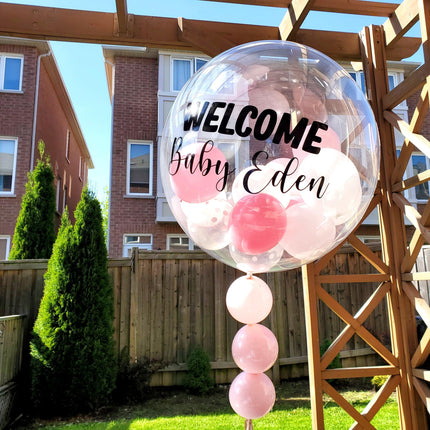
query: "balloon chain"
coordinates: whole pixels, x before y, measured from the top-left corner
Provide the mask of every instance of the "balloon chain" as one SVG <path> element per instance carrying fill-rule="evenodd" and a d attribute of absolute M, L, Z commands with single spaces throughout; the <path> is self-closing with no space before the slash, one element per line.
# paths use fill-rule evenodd
<path fill-rule="evenodd" d="M 245 422 L 245 430 L 253 430 L 253 426 L 252 419 L 246 419 Z"/>

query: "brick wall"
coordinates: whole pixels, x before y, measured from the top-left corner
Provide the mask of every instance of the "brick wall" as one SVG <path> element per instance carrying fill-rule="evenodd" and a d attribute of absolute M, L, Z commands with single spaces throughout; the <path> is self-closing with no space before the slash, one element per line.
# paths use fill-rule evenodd
<path fill-rule="evenodd" d="M 0 235 L 13 236 L 15 225 L 21 206 L 21 202 L 27 180 L 27 174 L 30 169 L 36 83 L 37 65 L 39 52 L 36 47 L 19 45 L 0 45 L 0 53 L 19 53 L 24 55 L 22 93 L 16 93 L 0 92 L 0 136 L 18 138 L 18 144 L 14 196 L 0 197 Z M 49 78 L 42 59 L 40 70 L 34 162 L 38 159 L 37 145 L 40 139 L 44 141 L 46 153 L 49 154 L 54 173 L 61 178 L 68 188 L 67 204 L 72 215 L 80 198 L 83 182 L 79 180 L 79 163 L 81 154 L 74 135 L 71 132 L 69 163 L 65 157 L 65 150 L 67 130 L 71 129 L 65 112 L 56 93 L 54 84 Z M 57 226 L 61 215 L 57 214 Z M 63 197 L 61 193 L 60 203 Z"/>
<path fill-rule="evenodd" d="M 42 62 L 40 73 L 36 137 L 36 143 L 41 139 L 45 142 L 46 151 L 50 157 L 52 166 L 54 171 L 55 181 L 61 180 L 60 203 L 60 213 L 61 211 L 64 194 L 66 193 L 66 197 L 65 202 L 68 207 L 71 218 L 73 221 L 73 213 L 79 201 L 84 183 L 79 177 L 79 166 L 81 153 L 75 137 L 66 115 L 56 94 L 54 86 L 50 79 Z M 68 130 L 70 131 L 69 150 L 68 160 L 66 157 L 66 143 Z"/>
<path fill-rule="evenodd" d="M 112 163 L 110 196 L 111 200 L 110 211 L 109 254 L 112 258 L 122 256 L 123 234 L 153 234 L 153 249 L 166 249 L 166 235 L 170 233 L 183 233 L 177 223 L 156 223 L 157 164 L 157 137 L 158 103 L 157 95 L 158 85 L 158 59 L 154 58 L 124 57 L 118 55 L 115 59 L 115 84 L 113 108 Z M 145 198 L 126 196 L 127 162 L 127 140 L 143 140 L 153 142 L 153 195 Z"/>
<path fill-rule="evenodd" d="M 30 167 L 32 131 L 34 107 L 35 81 L 37 59 L 38 53 L 36 47 L 7 45 L 0 45 L 0 53 L 19 53 L 24 55 L 22 93 L 16 93 L 0 92 L 0 136 L 18 138 L 17 159 L 15 181 L 14 196 L 8 197 L 0 197 L 0 234 L 12 236 L 14 231 L 16 219 L 19 212 L 22 196 L 25 190 L 25 184 L 27 181 L 27 173 Z"/>

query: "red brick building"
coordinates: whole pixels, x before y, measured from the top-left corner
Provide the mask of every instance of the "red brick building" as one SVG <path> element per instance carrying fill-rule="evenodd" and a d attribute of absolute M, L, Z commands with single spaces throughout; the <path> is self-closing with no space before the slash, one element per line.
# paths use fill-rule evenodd
<path fill-rule="evenodd" d="M 49 155 L 54 172 L 57 204 L 57 222 L 66 204 L 72 214 L 80 198 L 82 189 L 87 180 L 88 168 L 94 167 L 67 92 L 48 42 L 41 41 L 6 38 L 0 38 L 0 260 L 7 259 L 12 244 L 14 230 L 27 180 L 27 172 L 34 167 L 38 157 L 38 140 L 45 141 L 45 152 Z"/>
<path fill-rule="evenodd" d="M 209 58 L 198 52 L 166 51 L 161 49 L 113 47 L 103 47 L 108 84 L 113 108 L 110 202 L 109 250 L 110 257 L 127 256 L 133 246 L 145 249 L 192 249 L 193 245 L 180 228 L 171 213 L 163 193 L 158 167 L 157 143 L 161 136 L 164 122 L 176 96 L 188 78 L 206 62 Z M 388 62 L 390 87 L 395 86 L 404 79 L 406 75 L 416 68 L 418 64 L 408 64 L 397 62 Z M 378 217 L 375 210 L 360 228 L 359 233 L 367 240 L 372 240 L 379 235 Z M 428 184 L 423 184 L 419 190 L 408 190 L 408 199 L 417 205 L 428 197 Z M 345 63 L 341 65 L 349 71 L 360 87 L 364 90 L 363 74 L 357 64 Z M 427 169 L 427 158 L 417 152 L 412 158 L 412 164 L 407 168 L 416 172 Z M 408 122 L 411 114 L 406 101 L 396 107 L 396 113 Z M 403 142 L 400 134 L 396 134 L 399 148 Z"/>

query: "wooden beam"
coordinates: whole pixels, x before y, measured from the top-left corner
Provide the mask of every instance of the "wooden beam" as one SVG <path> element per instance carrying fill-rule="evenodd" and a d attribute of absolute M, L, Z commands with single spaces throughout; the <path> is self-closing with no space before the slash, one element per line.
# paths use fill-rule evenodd
<path fill-rule="evenodd" d="M 424 405 L 429 413 L 430 413 L 430 389 L 425 382 L 415 377 L 413 379 L 413 384 Z"/>
<path fill-rule="evenodd" d="M 422 220 L 422 216 L 415 208 L 402 194 L 394 193 L 393 196 L 393 200 L 396 204 L 402 211 L 414 226 L 420 233 L 426 241 L 430 242 L 430 227 L 424 225 Z"/>
<path fill-rule="evenodd" d="M 430 330 L 428 327 L 421 339 L 419 344 L 411 359 L 411 364 L 413 368 L 421 367 L 424 364 L 430 353 Z"/>
<path fill-rule="evenodd" d="M 118 34 L 122 36 L 127 34 L 128 26 L 128 17 L 127 4 L 127 0 L 116 0 L 116 11 L 117 9 L 116 17 L 118 28 Z"/>
<path fill-rule="evenodd" d="M 343 347 L 345 345 L 355 332 L 354 328 L 348 324 L 332 343 L 321 358 L 321 369 L 326 369 Z M 384 283 L 377 288 L 354 316 L 357 321 L 362 324 L 368 317 L 385 296 L 390 289 L 390 285 L 388 283 Z"/>
<path fill-rule="evenodd" d="M 383 96 L 382 103 L 383 101 L 383 110 L 390 110 L 394 108 L 400 103 L 405 100 L 411 95 L 417 91 L 422 88 L 425 83 L 430 72 L 430 63 L 424 63 L 424 64 L 409 74 L 407 78 L 389 92 Z"/>
<path fill-rule="evenodd" d="M 374 2 L 359 0 L 315 0 L 312 10 L 319 11 L 343 13 L 348 14 L 352 14 L 372 16 L 390 16 L 396 9 L 398 5 L 394 3 Z M 258 6 L 274 7 L 285 8 L 289 6 L 292 0 L 258 0 L 254 1 L 248 0 L 201 0 L 204 1 L 231 3 Z"/>
<path fill-rule="evenodd" d="M 418 368 L 414 368 L 413 371 L 414 376 L 427 382 L 430 382 L 430 370 Z"/>
<path fill-rule="evenodd" d="M 393 186 L 393 192 L 402 192 L 406 190 L 427 182 L 430 180 L 430 169 L 429 169 L 411 177 L 396 183 Z"/>
<path fill-rule="evenodd" d="M 422 297 L 416 287 L 410 282 L 403 282 L 402 285 L 405 293 L 414 306 L 418 313 L 422 318 L 427 327 L 430 327 L 430 307 Z"/>
<path fill-rule="evenodd" d="M 327 381 L 323 381 L 322 385 L 325 392 L 341 407 L 357 422 L 360 427 L 358 427 L 365 430 L 372 429 L 376 429 L 370 422 L 370 421 L 360 414 L 344 397 L 340 395 L 338 391 L 333 388 Z"/>
<path fill-rule="evenodd" d="M 234 47 L 237 45 L 233 42 L 216 33 L 208 33 L 207 28 L 202 22 L 186 19 L 180 17 L 178 20 L 179 39 L 188 42 L 200 51 L 212 57 L 214 57 L 224 51 Z"/>
<path fill-rule="evenodd" d="M 323 379 L 339 379 L 372 377 L 378 375 L 399 375 L 399 368 L 395 366 L 367 366 L 365 367 L 342 368 L 328 369 L 322 371 Z"/>
<path fill-rule="evenodd" d="M 279 26 L 280 40 L 294 40 L 298 31 L 309 12 L 315 0 L 292 0 Z"/>
<path fill-rule="evenodd" d="M 327 283 L 327 284 L 338 283 L 351 283 L 370 282 L 368 283 L 377 282 L 382 282 L 390 280 L 390 274 L 374 274 L 357 274 L 335 275 L 320 275 L 316 277 L 317 281 L 322 284 Z"/>
<path fill-rule="evenodd" d="M 385 42 L 387 47 L 391 45 L 401 38 L 418 20 L 418 4 L 417 0 L 405 0 L 399 4 L 395 11 L 390 15 L 388 19 L 383 25 L 385 36 Z"/>
<path fill-rule="evenodd" d="M 85 11 L 4 3 L 0 2 L 0 36 L 19 37 L 46 40 L 56 40 L 92 43 L 179 49 L 186 50 L 192 49 L 192 45 L 188 42 L 181 40 L 178 31 L 178 20 L 173 18 L 133 15 L 132 32 L 128 31 L 127 35 L 123 36 L 115 33 L 115 13 Z M 354 60 L 361 60 L 358 37 L 357 33 L 348 33 L 300 29 L 297 33 L 295 41 L 312 47 L 335 59 Z M 195 22 L 206 29 L 207 35 L 216 34 L 225 39 L 231 41 L 236 45 L 259 40 L 275 40 L 279 38 L 279 27 L 205 21 L 189 20 L 188 24 Z M 411 56 L 419 46 L 414 38 L 400 40 L 387 55 L 389 59 L 398 60 Z"/>
<path fill-rule="evenodd" d="M 328 293 L 320 287 L 317 287 L 317 293 L 319 298 L 340 318 L 348 325 L 352 327 L 359 336 L 383 358 L 389 363 L 394 366 L 398 366 L 398 360 L 383 344 L 362 325 L 363 321 L 356 319 L 347 311 Z"/>
<path fill-rule="evenodd" d="M 378 255 L 353 234 L 348 236 L 348 243 L 354 247 L 366 260 L 382 274 L 388 274 L 390 270 L 388 266 L 382 261 Z"/>
<path fill-rule="evenodd" d="M 389 397 L 395 389 L 400 383 L 400 375 L 390 376 L 383 385 L 361 413 L 364 417 L 371 421 L 380 409 L 386 402 Z M 349 430 L 358 430 L 359 428 L 358 423 L 356 423 L 351 426 Z"/>
<path fill-rule="evenodd" d="M 388 121 L 391 125 L 401 132 L 403 136 L 411 142 L 414 146 L 428 157 L 430 157 L 430 141 L 420 134 L 412 132 L 409 127 L 409 124 L 405 121 L 398 115 L 391 111 L 384 111 L 384 119 Z"/>
<path fill-rule="evenodd" d="M 410 131 L 415 133 L 420 131 L 425 120 L 429 107 L 429 84 L 426 82 L 422 89 L 418 102 L 415 108 L 409 125 Z M 396 188 L 396 183 L 402 180 L 414 148 L 407 138 L 403 144 L 394 169 L 392 174 L 391 181 L 393 185 L 393 191 L 401 191 Z"/>

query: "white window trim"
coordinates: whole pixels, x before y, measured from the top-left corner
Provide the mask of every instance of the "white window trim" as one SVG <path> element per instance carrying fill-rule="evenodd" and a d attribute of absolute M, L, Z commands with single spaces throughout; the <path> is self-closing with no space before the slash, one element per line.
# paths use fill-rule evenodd
<path fill-rule="evenodd" d="M 147 250 L 152 250 L 153 242 L 153 236 L 152 234 L 144 233 L 127 233 L 123 235 L 123 257 L 128 257 L 128 251 L 133 249 L 134 248 L 142 249 Z M 134 243 L 126 242 L 126 237 L 129 236 L 145 236 L 151 239 L 149 243 Z"/>
<path fill-rule="evenodd" d="M 152 196 L 153 194 L 153 142 L 144 140 L 143 141 L 137 140 L 127 140 L 127 149 L 126 182 L 126 196 Z M 150 168 L 149 177 L 149 193 L 134 193 L 130 192 L 130 158 L 131 146 L 132 144 L 149 145 L 150 147 L 150 161 L 149 170 Z"/>
<path fill-rule="evenodd" d="M 61 187 L 61 177 L 57 177 L 56 188 L 56 212 L 59 213 L 60 213 L 60 205 Z"/>
<path fill-rule="evenodd" d="M 70 163 L 70 138 L 71 134 L 69 129 L 67 129 L 66 136 L 66 142 L 65 157 L 68 163 Z"/>
<path fill-rule="evenodd" d="M 185 234 L 167 234 L 166 239 L 166 250 L 170 250 L 170 240 L 173 238 L 187 238 L 189 242 L 188 245 L 188 250 L 194 250 L 194 243 L 191 238 L 190 238 Z M 173 250 L 176 252 L 179 250 Z"/>
<path fill-rule="evenodd" d="M 15 142 L 14 153 L 13 170 L 12 174 L 11 189 L 10 191 L 0 191 L 0 196 L 13 196 L 15 193 L 15 188 L 16 170 L 17 162 L 18 142 L 18 138 L 14 137 L 0 136 L 0 140 L 12 140 Z"/>
<path fill-rule="evenodd" d="M 10 235 L 0 235 L 0 239 L 5 240 L 6 240 L 6 247 L 5 260 L 7 260 L 9 256 L 10 251 L 10 247 L 11 237 Z"/>
<path fill-rule="evenodd" d="M 0 91 L 5 92 L 18 93 L 22 93 L 22 87 L 24 63 L 24 57 L 22 54 L 4 53 L 0 53 Z M 19 83 L 19 89 L 15 90 L 11 89 L 4 89 L 5 67 L 5 63 L 6 58 L 19 58 L 21 59 L 21 63 Z"/>

